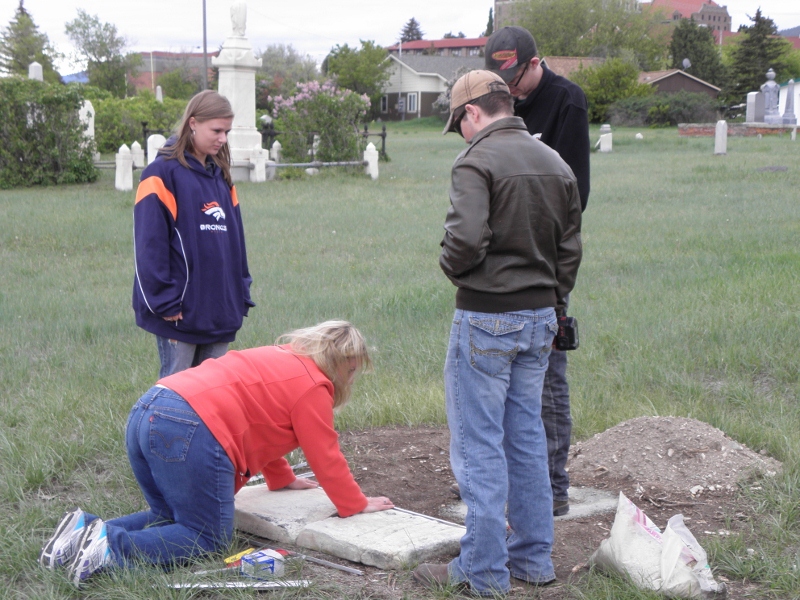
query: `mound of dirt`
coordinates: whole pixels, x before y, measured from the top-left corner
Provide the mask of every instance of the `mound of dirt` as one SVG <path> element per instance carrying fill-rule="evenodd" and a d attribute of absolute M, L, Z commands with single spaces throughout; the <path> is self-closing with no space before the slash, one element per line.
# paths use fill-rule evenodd
<path fill-rule="evenodd" d="M 736 489 L 736 483 L 754 475 L 774 476 L 781 469 L 781 464 L 772 458 L 761 455 L 728 437 L 720 430 L 695 419 L 672 417 L 639 417 L 622 423 L 571 447 L 568 467 L 573 484 L 577 481 L 592 487 L 606 487 L 604 480 L 615 481 L 618 488 L 621 483 L 634 484 L 637 497 L 663 504 L 680 503 L 701 497 L 733 495 Z"/>

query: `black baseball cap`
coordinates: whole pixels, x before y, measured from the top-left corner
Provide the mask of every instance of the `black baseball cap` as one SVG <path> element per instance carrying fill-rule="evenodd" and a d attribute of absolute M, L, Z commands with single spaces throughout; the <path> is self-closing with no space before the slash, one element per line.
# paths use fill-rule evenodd
<path fill-rule="evenodd" d="M 493 33 L 487 42 L 485 50 L 485 69 L 496 73 L 507 83 L 513 80 L 518 66 L 524 64 L 537 55 L 536 43 L 529 31 L 522 27 L 516 26 L 507 26 Z"/>

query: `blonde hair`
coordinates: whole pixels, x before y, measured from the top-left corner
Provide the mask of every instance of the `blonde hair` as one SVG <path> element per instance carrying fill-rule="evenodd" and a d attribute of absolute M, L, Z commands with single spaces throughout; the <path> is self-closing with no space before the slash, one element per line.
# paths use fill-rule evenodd
<path fill-rule="evenodd" d="M 339 382 L 339 369 L 351 359 L 356 359 L 356 373 L 370 370 L 372 366 L 366 342 L 362 334 L 350 322 L 339 320 L 330 320 L 311 327 L 296 330 L 281 336 L 276 340 L 276 344 L 287 344 L 297 354 L 310 357 L 325 375 L 330 379 L 334 386 L 334 408 L 342 406 L 349 400 L 352 384 L 349 377 Z"/>
<path fill-rule="evenodd" d="M 189 166 L 184 155 L 186 151 L 192 153 L 194 149 L 190 124 L 190 120 L 193 116 L 197 122 L 203 122 L 214 119 L 232 119 L 234 115 L 230 102 L 223 96 L 212 90 L 205 90 L 192 97 L 186 106 L 183 116 L 174 133 L 178 138 L 173 145 L 164 148 L 159 152 L 169 159 L 176 159 L 184 166 L 188 168 Z M 216 155 L 210 157 L 221 170 L 224 178 L 229 186 L 233 185 L 230 170 L 231 157 L 229 143 L 225 143 Z"/>

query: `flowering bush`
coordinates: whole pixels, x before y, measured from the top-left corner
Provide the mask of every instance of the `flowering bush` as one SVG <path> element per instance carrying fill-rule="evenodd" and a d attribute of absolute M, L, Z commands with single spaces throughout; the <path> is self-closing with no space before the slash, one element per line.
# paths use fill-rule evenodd
<path fill-rule="evenodd" d="M 359 159 L 360 143 L 359 124 L 366 116 L 370 106 L 369 97 L 344 89 L 339 89 L 332 80 L 323 82 L 313 81 L 298 84 L 298 90 L 295 95 L 285 98 L 279 96 L 269 99 L 274 106 L 275 128 L 282 133 L 278 138 L 281 143 L 285 162 L 309 162 L 308 150 L 312 146 L 309 142 L 315 134 L 319 136 L 319 143 L 313 158 L 320 161 L 336 161 L 355 160 Z"/>

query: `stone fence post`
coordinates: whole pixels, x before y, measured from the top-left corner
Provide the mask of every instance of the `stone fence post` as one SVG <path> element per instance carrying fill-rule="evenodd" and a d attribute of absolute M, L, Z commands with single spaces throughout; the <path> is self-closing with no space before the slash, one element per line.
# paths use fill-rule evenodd
<path fill-rule="evenodd" d="M 153 134 L 147 138 L 147 163 L 148 165 L 154 161 L 160 148 L 163 147 L 166 142 L 166 138 L 162 135 L 158 134 Z"/>
<path fill-rule="evenodd" d="M 131 154 L 134 168 L 140 169 L 145 167 L 145 158 L 144 151 L 138 141 L 134 141 L 131 147 Z"/>
<path fill-rule="evenodd" d="M 369 175 L 373 180 L 377 180 L 379 176 L 378 162 L 379 160 L 379 154 L 372 142 L 370 142 L 367 146 L 364 152 L 364 157 L 363 159 L 367 164 L 365 168 L 365 174 Z"/>

